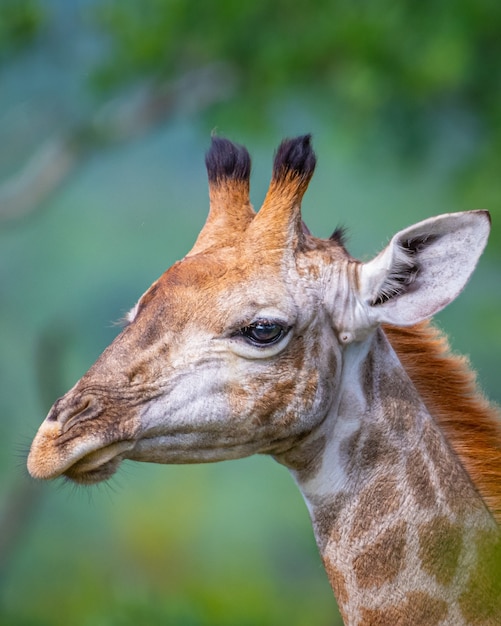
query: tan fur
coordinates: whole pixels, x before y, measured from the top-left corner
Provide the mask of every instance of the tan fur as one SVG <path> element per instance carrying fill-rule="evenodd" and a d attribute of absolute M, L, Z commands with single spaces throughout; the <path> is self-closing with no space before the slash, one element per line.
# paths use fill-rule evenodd
<path fill-rule="evenodd" d="M 501 523 L 501 423 L 499 411 L 486 400 L 477 388 L 475 375 L 470 368 L 467 358 L 451 354 L 447 340 L 436 327 L 426 321 L 409 328 L 402 328 L 386 325 L 384 329 L 393 347 L 427 407 L 445 434 L 451 446 L 459 457 L 473 482 L 498 522 Z"/>
<path fill-rule="evenodd" d="M 222 233 L 226 234 L 224 238 L 226 245 L 234 244 L 244 233 L 255 214 L 249 199 L 249 180 L 223 180 L 221 181 L 211 182 L 209 186 L 210 210 L 206 223 L 199 235 L 196 242 L 188 256 L 192 256 L 221 245 Z"/>

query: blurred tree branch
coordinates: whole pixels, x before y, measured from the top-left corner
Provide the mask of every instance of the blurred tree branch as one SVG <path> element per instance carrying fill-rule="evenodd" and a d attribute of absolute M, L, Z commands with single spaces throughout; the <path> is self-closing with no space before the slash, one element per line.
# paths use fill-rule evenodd
<path fill-rule="evenodd" d="M 245 3 L 229 0 L 218 3 L 194 3 L 187 0 L 144 0 L 110 0 L 96 10 L 96 24 L 108 40 L 110 53 L 101 61 L 94 74 L 94 83 L 104 91 L 130 82 L 137 76 L 165 76 L 212 61 L 230 61 L 238 72 L 239 86 L 237 96 L 217 111 L 223 120 L 227 114 L 239 117 L 241 125 L 265 127 L 271 104 L 295 94 L 313 96 L 319 104 L 314 113 L 322 116 L 325 126 L 340 124 L 363 146 L 365 154 L 371 144 L 388 146 L 400 163 L 417 162 L 422 157 L 440 152 L 440 165 L 448 172 L 463 207 L 481 206 L 501 215 L 501 36 L 501 4 L 487 0 L 460 0 L 454 3 L 439 3 L 427 0 L 417 3 L 399 3 L 392 0 L 346 2 L 342 0 L 277 0 L 272 3 L 262 0 Z"/>
<path fill-rule="evenodd" d="M 215 63 L 186 73 L 178 79 L 163 83 L 150 81 L 102 105 L 91 118 L 65 135 L 53 137 L 41 146 L 21 171 L 0 185 L 0 220 L 5 221 L 22 217 L 32 212 L 63 183 L 80 164 L 93 152 L 142 135 L 180 110 L 194 112 L 202 110 L 212 104 L 230 97 L 235 87 L 235 75 L 229 64 Z"/>
<path fill-rule="evenodd" d="M 88 84 L 102 94 L 115 94 L 119 88 L 129 89 L 123 96 L 114 99 L 72 132 L 52 139 L 42 146 L 19 174 L 0 185 L 0 220 L 13 219 L 33 211 L 91 152 L 146 132 L 178 110 L 189 107 L 201 113 L 219 102 L 218 117 L 237 116 L 242 125 L 265 127 L 271 103 L 294 94 L 314 94 L 327 128 L 334 118 L 366 147 L 369 143 L 389 146 L 398 157 L 419 157 L 442 139 L 441 154 L 465 206 L 484 206 L 501 214 L 501 80 L 501 4 L 485 0 L 465 0 L 452 4 L 424 1 L 416 4 L 396 3 L 392 0 L 349 2 L 338 0 L 307 0 L 241 3 L 233 0 L 217 3 L 194 3 L 187 0 L 110 0 L 93 4 L 89 23 L 106 47 L 106 54 L 101 55 Z M 35 6 L 38 0 L 21 0 Z M 139 80 L 142 87 L 131 89 Z"/>
<path fill-rule="evenodd" d="M 0 516 L 0 589 L 4 588 L 2 584 L 7 574 L 13 558 L 30 525 L 35 519 L 35 514 L 43 493 L 43 486 L 27 479 L 16 481 L 7 495 L 2 506 L 3 510 Z"/>
<path fill-rule="evenodd" d="M 9 567 L 21 543 L 32 525 L 36 520 L 36 513 L 46 492 L 44 485 L 25 475 L 14 480 L 2 504 L 0 511 L 0 593 L 3 587 L 2 582 L 8 574 Z M 45 328 L 39 335 L 35 348 L 35 358 L 36 376 L 41 406 L 46 412 L 56 397 L 61 395 L 67 386 L 66 375 L 66 360 L 74 335 L 70 328 L 64 324 L 54 323 Z"/>

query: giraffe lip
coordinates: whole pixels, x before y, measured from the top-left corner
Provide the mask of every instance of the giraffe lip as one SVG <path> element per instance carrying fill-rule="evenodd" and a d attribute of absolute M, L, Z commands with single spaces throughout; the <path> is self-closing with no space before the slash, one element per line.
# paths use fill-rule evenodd
<path fill-rule="evenodd" d="M 80 471 L 90 471 L 111 460 L 119 454 L 133 447 L 133 442 L 127 441 L 120 441 L 103 447 L 90 452 L 76 461 L 72 466 L 73 469 L 77 469 Z"/>
<path fill-rule="evenodd" d="M 85 485 L 89 485 L 98 483 L 108 479 L 115 473 L 122 459 L 121 456 L 116 456 L 111 459 L 95 467 L 87 469 L 81 468 L 78 463 L 67 470 L 63 475 L 68 479 L 78 484 Z"/>
<path fill-rule="evenodd" d="M 63 470 L 59 473 L 75 482 L 83 484 L 91 484 L 99 482 L 108 478 L 116 471 L 126 451 L 130 450 L 133 446 L 135 442 L 128 440 L 113 443 L 88 452 L 76 459 Z"/>

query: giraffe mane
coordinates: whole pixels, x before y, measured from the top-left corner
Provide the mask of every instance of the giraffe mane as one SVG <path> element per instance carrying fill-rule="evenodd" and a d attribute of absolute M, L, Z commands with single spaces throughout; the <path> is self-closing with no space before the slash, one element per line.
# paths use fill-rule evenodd
<path fill-rule="evenodd" d="M 406 328 L 384 325 L 384 331 L 424 402 L 462 463 L 477 489 L 497 521 L 501 524 L 501 423 L 499 409 L 488 402 L 478 388 L 475 374 L 472 370 L 466 357 L 452 354 L 446 337 L 428 321 Z"/>

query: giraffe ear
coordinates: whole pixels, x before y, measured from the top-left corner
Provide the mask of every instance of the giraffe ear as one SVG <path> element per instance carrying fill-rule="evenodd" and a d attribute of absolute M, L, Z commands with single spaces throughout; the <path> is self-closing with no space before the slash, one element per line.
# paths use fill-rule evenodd
<path fill-rule="evenodd" d="M 423 221 L 396 234 L 385 249 L 371 261 L 362 266 L 360 278 L 360 294 L 366 306 L 370 321 L 376 323 L 389 323 L 402 326 L 411 325 L 434 315 L 457 297 L 468 281 L 487 242 L 490 229 L 490 217 L 488 211 L 473 211 L 464 213 L 446 214 Z"/>

